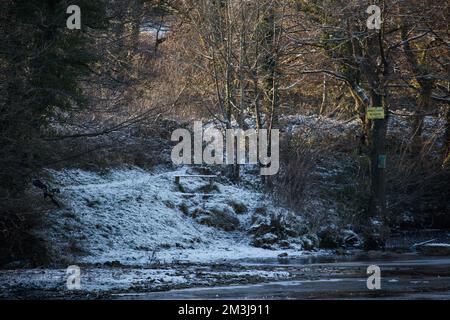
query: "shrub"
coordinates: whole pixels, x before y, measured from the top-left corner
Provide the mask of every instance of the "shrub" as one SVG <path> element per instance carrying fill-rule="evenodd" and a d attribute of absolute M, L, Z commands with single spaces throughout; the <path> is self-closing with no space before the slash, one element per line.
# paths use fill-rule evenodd
<path fill-rule="evenodd" d="M 17 262 L 24 265 L 33 266 L 38 266 L 48 264 L 50 260 L 47 244 L 33 233 L 33 230 L 41 224 L 42 218 L 43 207 L 37 198 L 32 196 L 23 196 L 20 198 L 9 198 L 3 201 L 2 210 L 0 217 L 0 266 L 7 265 L 8 263 Z"/>
<path fill-rule="evenodd" d="M 278 175 L 269 179 L 268 188 L 275 200 L 291 209 L 298 211 L 303 203 L 306 187 L 315 163 L 318 152 L 311 148 L 306 139 L 298 134 L 287 134 L 282 139 L 280 147 L 280 170 Z"/>

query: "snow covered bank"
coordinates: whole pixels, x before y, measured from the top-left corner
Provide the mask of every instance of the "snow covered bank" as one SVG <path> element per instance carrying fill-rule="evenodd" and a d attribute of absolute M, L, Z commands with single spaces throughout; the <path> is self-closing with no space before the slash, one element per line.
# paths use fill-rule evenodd
<path fill-rule="evenodd" d="M 245 284 L 259 282 L 284 280 L 297 277 L 286 270 L 276 271 L 255 269 L 245 270 L 237 268 L 224 272 L 219 272 L 205 268 L 200 270 L 192 267 L 179 265 L 175 268 L 157 268 L 143 269 L 129 268 L 82 268 L 80 290 L 76 292 L 72 292 L 66 289 L 67 274 L 65 269 L 46 269 L 8 270 L 0 271 L 0 299 L 13 296 L 18 298 L 22 294 L 29 296 L 37 295 L 41 298 L 53 295 L 55 298 L 68 295 L 105 294 L 131 292 L 148 292 L 195 286 L 209 287 L 215 285 L 221 285 L 233 283 L 241 283 Z"/>
<path fill-rule="evenodd" d="M 281 253 L 287 253 L 293 257 L 304 254 L 299 250 L 265 250 L 251 246 L 251 237 L 247 231 L 251 224 L 251 215 L 255 208 L 269 206 L 261 194 L 255 191 L 224 183 L 216 183 L 215 194 L 209 198 L 181 193 L 175 182 L 175 176 L 187 175 L 187 167 L 172 171 L 163 170 L 150 172 L 135 168 L 98 173 L 76 170 L 50 171 L 55 186 L 61 188 L 61 197 L 66 207 L 48 214 L 45 222 L 46 228 L 39 231 L 39 235 L 48 241 L 56 257 L 62 257 L 62 261 L 73 263 L 97 263 L 116 262 L 135 265 L 177 262 L 212 262 L 224 260 L 255 258 L 275 258 Z M 232 201 L 243 202 L 248 209 L 246 213 L 235 214 L 240 223 L 235 231 L 226 231 L 200 224 L 189 215 L 183 213 L 183 208 L 195 209 L 229 207 Z M 201 189 L 206 183 L 200 179 L 186 181 L 185 188 L 194 191 Z"/>

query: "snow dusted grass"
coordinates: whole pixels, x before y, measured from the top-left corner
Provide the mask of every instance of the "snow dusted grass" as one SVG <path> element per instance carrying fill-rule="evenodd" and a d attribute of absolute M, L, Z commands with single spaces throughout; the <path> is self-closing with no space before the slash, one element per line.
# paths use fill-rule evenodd
<path fill-rule="evenodd" d="M 356 119 L 348 121 L 343 121 L 323 116 L 313 115 L 309 116 L 299 115 L 294 116 L 285 116 L 281 117 L 281 122 L 282 126 L 287 132 L 296 133 L 301 133 L 316 138 L 332 137 L 340 139 L 345 136 L 355 136 L 361 134 L 361 125 L 360 120 Z M 411 134 L 411 125 L 410 121 L 413 113 L 403 112 L 407 117 L 390 114 L 388 128 L 388 135 L 408 141 Z M 425 116 L 423 132 L 425 139 L 433 139 L 437 136 L 441 141 L 445 131 L 445 121 L 435 116 Z"/>
<path fill-rule="evenodd" d="M 172 171 L 163 170 L 150 172 L 135 168 L 98 173 L 79 170 L 49 171 L 56 186 L 60 188 L 65 208 L 53 212 L 47 216 L 45 225 L 50 227 L 40 231 L 40 235 L 50 243 L 58 258 L 73 264 L 118 262 L 125 265 L 145 265 L 157 263 L 188 262 L 204 263 L 249 258 L 276 258 L 281 252 L 288 252 L 290 256 L 300 256 L 302 252 L 291 250 L 275 251 L 256 248 L 250 245 L 251 239 L 247 232 L 250 225 L 250 217 L 255 208 L 267 205 L 259 192 L 229 184 L 217 183 L 218 195 L 205 199 L 199 196 L 189 197 L 182 194 L 175 182 L 175 175 L 187 175 L 187 168 L 182 168 Z M 244 202 L 248 209 L 248 213 L 237 215 L 241 223 L 237 231 L 229 232 L 198 224 L 194 219 L 182 212 L 182 205 L 190 209 L 201 207 L 205 208 L 227 206 L 232 199 Z M 205 181 L 194 179 L 184 182 L 192 192 L 205 185 Z"/>
<path fill-rule="evenodd" d="M 353 120 L 345 122 L 322 116 L 313 115 L 311 116 L 283 116 L 281 119 L 282 127 L 285 128 L 287 132 L 296 133 L 300 133 L 310 135 L 315 138 L 322 138 L 330 136 L 337 138 L 344 136 L 358 133 L 360 130 L 360 124 L 358 120 Z"/>

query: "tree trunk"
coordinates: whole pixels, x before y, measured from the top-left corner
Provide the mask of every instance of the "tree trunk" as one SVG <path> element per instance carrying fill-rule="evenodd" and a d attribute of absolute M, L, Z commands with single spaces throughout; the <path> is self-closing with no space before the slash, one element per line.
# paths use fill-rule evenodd
<path fill-rule="evenodd" d="M 386 145 L 387 123 L 387 110 L 386 110 L 386 115 L 385 119 L 373 120 L 372 126 L 370 143 L 371 173 L 371 197 L 369 207 L 369 213 L 371 217 L 380 217 L 384 218 L 386 214 Z M 386 109 L 386 105 L 383 97 L 378 93 L 371 91 L 371 107 L 382 107 Z"/>
<path fill-rule="evenodd" d="M 264 91 L 264 103 L 265 111 L 269 121 L 267 125 L 269 131 L 278 126 L 279 100 L 278 75 L 277 74 L 277 50 L 275 42 L 277 37 L 275 15 L 275 10 L 272 3 L 264 17 L 263 26 L 264 61 L 262 66 L 265 72 Z"/>

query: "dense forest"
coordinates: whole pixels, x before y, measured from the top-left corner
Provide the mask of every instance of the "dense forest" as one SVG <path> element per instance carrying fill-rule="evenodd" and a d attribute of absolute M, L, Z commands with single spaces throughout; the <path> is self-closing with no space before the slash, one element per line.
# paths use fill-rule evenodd
<path fill-rule="evenodd" d="M 30 265 L 44 265 L 57 260 L 51 243 L 34 232 L 43 225 L 48 214 L 66 206 L 64 191 L 56 188 L 48 170 L 78 169 L 96 172 L 127 167 L 149 170 L 174 167 L 170 160 L 171 134 L 176 128 L 190 128 L 195 120 L 212 123 L 223 129 L 280 130 L 280 172 L 272 177 L 261 177 L 245 165 L 198 167 L 199 172 L 219 175 L 233 186 L 257 188 L 281 211 L 269 212 L 257 207 L 250 230 L 255 247 L 289 246 L 289 239 L 302 237 L 302 249 L 338 248 L 360 239 L 362 249 L 382 249 L 392 235 L 400 231 L 450 228 L 450 54 L 449 2 L 442 0 L 383 0 L 377 1 L 339 0 L 2 0 L 0 18 L 0 264 L 21 260 Z M 71 13 L 66 10 L 71 5 L 79 6 L 81 14 L 81 28 L 68 28 Z M 246 210 L 243 204 L 234 203 L 235 212 Z M 185 213 L 191 210 L 182 203 L 179 209 Z"/>

